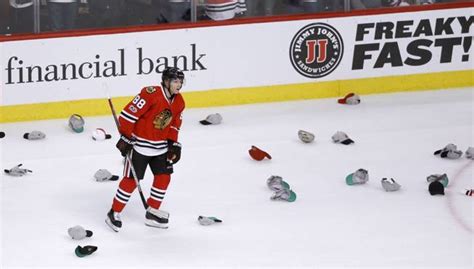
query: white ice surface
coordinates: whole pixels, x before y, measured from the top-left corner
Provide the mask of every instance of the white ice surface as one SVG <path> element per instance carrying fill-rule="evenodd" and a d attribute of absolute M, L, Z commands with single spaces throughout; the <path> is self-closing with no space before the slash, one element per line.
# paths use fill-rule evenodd
<path fill-rule="evenodd" d="M 474 187 L 472 162 L 463 157 L 457 160 L 439 159 L 432 152 L 454 142 L 463 152 L 473 144 L 474 89 L 451 90 L 362 96 L 362 103 L 357 106 L 344 106 L 331 99 L 186 110 L 180 136 L 183 147 L 182 161 L 177 164 L 162 209 L 171 212 L 170 227 L 167 231 L 144 226 L 144 210 L 136 192 L 122 214 L 123 227 L 118 234 L 112 231 L 103 223 L 119 182 L 95 182 L 92 177 L 96 170 L 103 168 L 120 175 L 122 171 L 121 157 L 115 146 L 117 135 L 112 117 L 86 117 L 86 131 L 80 135 L 69 131 L 65 119 L 0 125 L 0 129 L 8 134 L 0 142 L 2 170 L 20 163 L 34 172 L 20 179 L 1 174 L 1 268 L 26 267 L 85 268 L 255 267 L 291 267 L 452 268 L 473 268 L 473 198 L 459 194 L 459 190 Z M 270 201 L 271 192 L 264 183 L 270 175 L 281 175 L 299 196 L 294 203 Z M 429 196 L 426 176 L 436 173 L 448 173 L 450 184 L 446 196 Z M 346 186 L 344 178 L 359 168 L 368 168 L 370 181 L 363 186 Z M 76 242 L 67 236 L 67 228 L 80 225 L 95 232 L 91 238 Z M 253 144 L 269 152 L 274 158 L 270 161 L 254 162 L 246 152 Z M 399 192 L 385 193 L 379 182 L 384 177 L 392 177 L 403 186 Z M 333 144 L 330 137 L 338 130 L 344 131 L 357 143 L 349 146 Z M 73 254 L 77 244 L 98 246 L 98 252 L 80 259 Z M 202 126 L 197 122 L 214 112 L 220 112 L 224 119 L 222 125 Z M 100 126 L 113 134 L 113 139 L 100 142 L 91 140 L 91 131 Z M 199 215 L 216 216 L 224 222 L 214 226 L 200 226 L 196 220 Z M 316 141 L 305 145 L 296 138 L 299 128 L 316 134 Z M 48 137 L 41 141 L 27 141 L 22 138 L 23 133 L 41 129 Z M 151 173 L 147 172 L 142 186 L 147 196 L 151 182 Z"/>

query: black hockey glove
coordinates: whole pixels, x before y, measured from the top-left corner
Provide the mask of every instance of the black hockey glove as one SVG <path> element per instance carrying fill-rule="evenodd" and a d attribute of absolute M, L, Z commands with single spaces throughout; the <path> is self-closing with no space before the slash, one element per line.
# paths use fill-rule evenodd
<path fill-rule="evenodd" d="M 116 145 L 117 149 L 120 151 L 122 156 L 124 157 L 132 150 L 133 146 L 131 139 L 128 138 L 123 135 L 122 134 L 119 140 Z"/>
<path fill-rule="evenodd" d="M 181 155 L 181 145 L 179 142 L 171 141 L 173 140 L 168 140 L 168 148 L 167 159 L 173 163 L 173 164 L 177 163 L 180 159 Z"/>

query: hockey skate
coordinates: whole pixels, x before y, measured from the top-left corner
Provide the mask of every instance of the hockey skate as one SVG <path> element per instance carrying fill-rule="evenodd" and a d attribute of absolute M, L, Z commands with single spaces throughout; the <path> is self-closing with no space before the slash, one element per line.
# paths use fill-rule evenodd
<path fill-rule="evenodd" d="M 145 224 L 148 226 L 158 228 L 167 229 L 168 227 L 169 213 L 165 211 L 149 207 L 146 212 L 145 219 Z"/>
<path fill-rule="evenodd" d="M 122 226 L 122 222 L 120 218 L 119 213 L 115 212 L 111 209 L 107 214 L 107 218 L 105 220 L 106 224 L 112 229 L 117 233 Z"/>

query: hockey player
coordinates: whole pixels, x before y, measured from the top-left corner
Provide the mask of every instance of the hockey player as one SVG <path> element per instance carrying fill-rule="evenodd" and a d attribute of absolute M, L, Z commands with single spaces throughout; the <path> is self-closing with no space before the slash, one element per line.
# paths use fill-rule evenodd
<path fill-rule="evenodd" d="M 181 150 L 181 145 L 178 141 L 178 134 L 182 121 L 181 115 L 185 107 L 183 97 L 179 92 L 184 82 L 184 73 L 177 68 L 168 67 L 163 71 L 161 86 L 151 86 L 143 88 L 124 108 L 120 114 L 119 119 L 121 136 L 116 146 L 123 156 L 129 156 L 135 170 L 138 180 L 143 179 L 147 166 L 151 168 L 154 178 L 149 197 L 146 202 L 148 206 L 145 216 L 145 224 L 152 227 L 167 228 L 168 224 L 169 213 L 159 209 L 170 181 L 170 176 L 173 172 L 173 165 L 180 160 Z M 129 161 L 125 161 L 124 176 L 120 182 L 110 210 L 107 215 L 106 222 L 114 231 L 118 232 L 122 225 L 119 214 L 123 210 L 136 187 Z"/>

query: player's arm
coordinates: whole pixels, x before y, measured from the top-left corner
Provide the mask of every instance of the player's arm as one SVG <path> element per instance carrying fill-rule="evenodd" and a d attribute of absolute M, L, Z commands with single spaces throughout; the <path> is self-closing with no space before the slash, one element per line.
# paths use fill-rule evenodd
<path fill-rule="evenodd" d="M 120 133 L 125 136 L 131 138 L 136 123 L 141 116 L 146 113 L 152 105 L 153 101 L 152 95 L 153 91 L 149 89 L 151 87 L 147 87 L 142 89 L 142 91 L 137 95 L 125 106 L 121 112 L 119 117 L 120 129 Z"/>
<path fill-rule="evenodd" d="M 121 112 L 119 117 L 119 121 L 120 127 L 119 129 L 121 136 L 119 140 L 116 145 L 120 152 L 121 152 L 122 156 L 126 156 L 133 147 L 132 140 L 131 140 L 133 131 L 138 120 L 152 105 L 154 99 L 153 99 L 152 95 L 155 91 L 153 87 L 146 87 L 127 104 Z"/>

